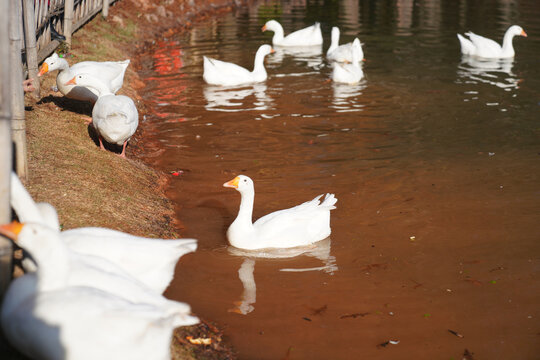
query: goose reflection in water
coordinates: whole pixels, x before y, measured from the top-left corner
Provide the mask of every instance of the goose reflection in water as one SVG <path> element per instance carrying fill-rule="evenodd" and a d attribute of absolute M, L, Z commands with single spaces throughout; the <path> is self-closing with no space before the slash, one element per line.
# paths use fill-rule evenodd
<path fill-rule="evenodd" d="M 331 238 L 326 239 L 315 243 L 309 246 L 284 249 L 265 249 L 253 251 L 243 250 L 230 246 L 228 249 L 230 254 L 244 257 L 244 260 L 238 271 L 239 278 L 242 283 L 244 289 L 240 301 L 234 302 L 235 307 L 228 311 L 244 315 L 249 314 L 255 309 L 253 305 L 256 301 L 256 284 L 254 274 L 256 259 L 281 259 L 290 258 L 303 255 L 319 259 L 323 264 L 322 266 L 306 268 L 283 268 L 279 271 L 286 272 L 297 272 L 320 271 L 333 275 L 338 269 L 336 262 L 336 258 L 330 254 L 331 246 Z"/>
<path fill-rule="evenodd" d="M 275 52 L 274 52 L 273 56 L 268 58 L 267 63 L 270 65 L 280 65 L 286 57 L 294 57 L 296 61 L 306 62 L 307 67 L 311 68 L 315 70 L 320 70 L 324 66 L 322 46 L 316 45 L 317 46 L 293 47 L 285 47 L 275 46 L 274 48 Z"/>
<path fill-rule="evenodd" d="M 267 85 L 261 83 L 239 87 L 207 86 L 202 90 L 207 103 L 205 107 L 207 111 L 214 111 L 233 112 L 251 110 L 268 110 L 271 106 L 272 102 L 271 98 L 266 95 Z M 254 100 L 252 104 L 248 104 L 247 97 L 254 96 Z"/>
<path fill-rule="evenodd" d="M 332 104 L 331 108 L 336 109 L 336 112 L 349 112 L 362 111 L 366 104 L 358 103 L 361 98 L 362 92 L 366 87 L 366 81 L 362 80 L 359 84 L 353 85 L 337 83 L 333 83 L 333 97 Z"/>
<path fill-rule="evenodd" d="M 512 71 L 514 60 L 512 59 L 482 59 L 475 57 L 464 55 L 460 64 L 458 67 L 458 76 L 463 79 L 467 83 L 483 83 L 493 85 L 508 91 L 519 88 L 519 83 L 520 81 Z"/>

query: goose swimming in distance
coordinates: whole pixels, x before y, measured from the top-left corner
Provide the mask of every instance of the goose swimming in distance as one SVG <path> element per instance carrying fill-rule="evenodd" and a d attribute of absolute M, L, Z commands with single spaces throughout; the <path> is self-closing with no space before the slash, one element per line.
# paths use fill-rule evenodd
<path fill-rule="evenodd" d="M 513 47 L 513 40 L 514 36 L 522 36 L 527 37 L 527 35 L 521 27 L 517 25 L 512 25 L 507 30 L 504 36 L 502 46 L 493 40 L 484 37 L 470 32 L 464 34 L 470 38 L 468 39 L 458 33 L 457 36 L 460 42 L 462 54 L 472 56 L 489 59 L 498 58 L 513 58 L 515 55 L 515 51 Z"/>
<path fill-rule="evenodd" d="M 364 76 L 364 75 L 360 61 L 361 61 L 359 51 L 361 50 L 358 46 L 360 42 L 358 38 L 353 41 L 352 52 L 352 63 L 344 63 L 335 62 L 332 75 L 332 80 L 337 83 L 352 84 L 357 84 Z"/>
<path fill-rule="evenodd" d="M 333 27 L 331 34 L 331 44 L 327 51 L 327 56 L 328 60 L 339 62 L 351 62 L 354 60 L 352 58 L 353 46 L 359 47 L 359 56 L 360 60 L 364 60 L 364 55 L 362 47 L 360 41 L 356 42 L 352 42 L 340 45 L 339 44 L 340 32 L 338 27 Z"/>
<path fill-rule="evenodd" d="M 284 35 L 284 31 L 282 25 L 278 22 L 274 20 L 270 20 L 262 27 L 262 31 L 273 31 L 274 33 L 272 40 L 273 45 L 278 46 L 308 46 L 323 45 L 323 39 L 320 27 L 320 23 L 317 22 L 313 25 L 296 31 L 285 36 Z"/>
<path fill-rule="evenodd" d="M 99 137 L 100 148 L 104 150 L 103 139 L 109 143 L 118 145 L 122 147 L 121 157 L 125 158 L 125 151 L 127 143 L 135 132 L 139 122 L 137 109 L 132 99 L 124 95 L 114 95 L 106 85 L 98 79 L 88 74 L 84 73 L 77 75 L 67 82 L 66 85 L 82 85 L 96 90 L 99 94 L 98 99 L 94 105 L 92 112 L 92 124 L 96 131 Z"/>
<path fill-rule="evenodd" d="M 312 200 L 291 208 L 274 212 L 260 218 L 253 224 L 252 219 L 254 200 L 254 183 L 250 177 L 243 175 L 239 175 L 222 186 L 236 189 L 241 195 L 240 209 L 236 218 L 227 230 L 227 236 L 229 243 L 233 246 L 241 249 L 252 250 L 268 248 L 288 248 L 308 245 L 326 238 L 331 234 L 330 221 L 330 211 L 334 209 L 337 200 L 333 194 L 327 194 L 321 203 L 320 198 L 324 195 L 319 195 Z"/>
<path fill-rule="evenodd" d="M 226 62 L 204 56 L 203 59 L 203 78 L 207 83 L 212 85 L 233 86 L 261 82 L 267 80 L 267 73 L 264 64 L 264 58 L 269 54 L 273 53 L 274 51 L 270 45 L 265 44 L 265 45 L 260 46 L 255 56 L 253 71 L 250 71 L 245 68 L 230 62 Z"/>
<path fill-rule="evenodd" d="M 104 84 L 110 92 L 114 94 L 122 87 L 125 73 L 131 60 L 102 62 L 90 61 L 86 61 L 77 63 L 70 67 L 66 59 L 58 56 L 55 52 L 42 63 L 38 76 L 42 76 L 55 70 L 59 70 L 56 81 L 58 90 L 66 97 L 78 100 L 89 101 L 93 103 L 98 100 L 98 90 L 80 85 L 65 84 L 76 75 L 84 73 L 96 78 Z"/>

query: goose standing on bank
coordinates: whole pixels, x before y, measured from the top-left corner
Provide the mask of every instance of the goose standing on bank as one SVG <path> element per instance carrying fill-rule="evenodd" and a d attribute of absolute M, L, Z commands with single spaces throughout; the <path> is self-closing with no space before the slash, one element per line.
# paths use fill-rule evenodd
<path fill-rule="evenodd" d="M 364 76 L 364 74 L 361 65 L 361 60 L 359 52 L 361 50 L 360 46 L 360 42 L 358 38 L 353 41 L 352 50 L 352 62 L 343 64 L 336 62 L 333 69 L 332 78 L 334 82 L 348 84 L 357 84 Z"/>
<path fill-rule="evenodd" d="M 468 39 L 459 34 L 457 36 L 460 42 L 462 54 L 472 56 L 489 59 L 500 58 L 513 58 L 515 54 L 512 41 L 514 36 L 522 36 L 527 37 L 527 35 L 521 27 L 517 25 L 513 25 L 507 29 L 503 39 L 503 46 L 492 40 L 470 32 L 464 33 L 470 38 Z"/>
<path fill-rule="evenodd" d="M 284 30 L 280 23 L 274 20 L 270 20 L 262 27 L 262 31 L 273 31 L 274 33 L 272 40 L 273 45 L 278 46 L 308 46 L 323 45 L 323 39 L 320 27 L 320 23 L 317 22 L 313 25 L 300 30 L 298 30 L 284 37 Z"/>
<path fill-rule="evenodd" d="M 99 137 L 100 148 L 104 150 L 103 139 L 112 144 L 122 146 L 121 157 L 125 158 L 125 151 L 127 143 L 135 132 L 138 126 L 138 111 L 132 99 L 123 95 L 114 95 L 106 85 L 98 79 L 88 74 L 79 74 L 66 83 L 68 85 L 81 85 L 92 88 L 98 92 L 99 96 L 92 110 L 92 123 Z"/>
<path fill-rule="evenodd" d="M 115 93 L 122 87 L 125 73 L 131 60 L 127 60 L 115 62 L 111 61 L 105 62 L 86 61 L 77 63 L 70 67 L 66 59 L 60 57 L 55 53 L 44 61 L 37 76 L 41 76 L 47 73 L 55 70 L 59 70 L 56 81 L 58 89 L 63 95 L 69 98 L 86 101 L 96 102 L 99 95 L 97 90 L 95 89 L 79 85 L 66 84 L 70 79 L 79 74 L 85 73 L 101 81 L 111 93 Z"/>
<path fill-rule="evenodd" d="M 269 54 L 273 53 L 274 51 L 271 46 L 267 44 L 260 46 L 255 56 L 253 71 L 250 71 L 240 66 L 233 63 L 221 61 L 203 56 L 204 60 L 203 67 L 203 79 L 209 84 L 215 85 L 232 86 L 260 82 L 267 80 L 267 73 L 264 66 L 264 58 Z"/>
<path fill-rule="evenodd" d="M 241 195 L 241 201 L 238 215 L 227 231 L 228 242 L 233 246 L 241 249 L 252 250 L 268 248 L 288 248 L 308 245 L 326 238 L 331 234 L 330 221 L 330 210 L 335 209 L 334 205 L 337 201 L 333 194 L 327 194 L 322 203 L 319 201 L 322 195 L 295 207 L 274 212 L 260 218 L 252 224 L 252 216 L 254 201 L 254 185 L 252 179 L 244 175 L 239 175 L 222 186 L 236 189 Z"/>
<path fill-rule="evenodd" d="M 333 27 L 331 34 L 331 44 L 327 51 L 327 56 L 328 60 L 339 62 L 349 62 L 349 63 L 353 61 L 352 54 L 352 46 L 359 46 L 359 56 L 360 60 L 363 60 L 364 56 L 360 41 L 356 42 L 352 42 L 341 45 L 339 45 L 340 32 L 338 27 Z"/>

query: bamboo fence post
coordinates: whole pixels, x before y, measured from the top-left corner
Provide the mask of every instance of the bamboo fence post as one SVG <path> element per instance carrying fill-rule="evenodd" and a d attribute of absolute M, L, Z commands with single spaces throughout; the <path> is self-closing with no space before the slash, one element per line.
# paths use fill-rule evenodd
<path fill-rule="evenodd" d="M 109 6 L 109 0 L 103 0 L 103 4 L 102 13 L 103 18 L 107 18 L 108 14 Z"/>
<path fill-rule="evenodd" d="M 72 45 L 72 33 L 74 14 L 73 9 L 74 11 L 74 0 L 65 0 L 64 9 L 64 35 L 66 39 L 66 42 L 68 45 L 70 49 Z"/>
<path fill-rule="evenodd" d="M 22 84 L 22 61 L 21 57 L 22 41 L 20 32 L 21 18 L 21 2 L 15 1 L 11 7 L 10 12 L 9 30 L 10 44 L 10 52 L 9 57 L 11 62 L 10 67 L 11 101 L 11 105 L 12 117 L 11 121 L 12 131 L 12 138 L 15 145 L 15 168 L 20 179 L 27 179 L 28 172 L 27 157 L 26 130 L 24 107 L 24 96 Z"/>
<path fill-rule="evenodd" d="M 38 61 L 37 56 L 36 33 L 36 28 L 34 14 L 34 0 L 23 0 L 24 27 L 26 54 L 26 59 L 29 79 L 33 79 L 33 84 L 36 90 L 32 93 L 37 97 L 39 97 L 40 91 L 40 83 L 38 77 Z"/>
<path fill-rule="evenodd" d="M 11 118 L 10 77 L 10 43 L 8 34 L 9 28 L 8 24 L 10 11 L 9 10 L 11 1 L 0 1 L 0 58 L 4 59 L 0 64 L 0 223 L 8 223 L 11 219 L 10 194 L 10 178 L 12 163 L 12 153 L 11 126 L 10 122 Z M 11 270 L 12 246 L 10 241 L 0 236 L 0 300 L 2 299 L 11 279 Z"/>

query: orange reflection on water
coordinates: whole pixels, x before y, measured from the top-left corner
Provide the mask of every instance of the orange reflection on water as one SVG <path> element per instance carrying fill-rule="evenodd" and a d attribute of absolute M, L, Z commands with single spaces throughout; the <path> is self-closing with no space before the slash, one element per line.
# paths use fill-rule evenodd
<path fill-rule="evenodd" d="M 154 107 L 153 115 L 165 120 L 167 122 L 182 122 L 186 118 L 178 118 L 175 113 L 167 111 L 171 105 L 180 105 L 186 102 L 186 97 L 181 95 L 187 88 L 180 79 L 186 75 L 181 73 L 184 63 L 182 58 L 183 54 L 182 50 L 175 41 L 162 41 L 156 43 L 157 47 L 152 56 L 154 63 L 153 67 L 158 76 L 148 78 L 149 81 L 157 81 L 159 85 L 154 93 L 156 107 Z"/>

